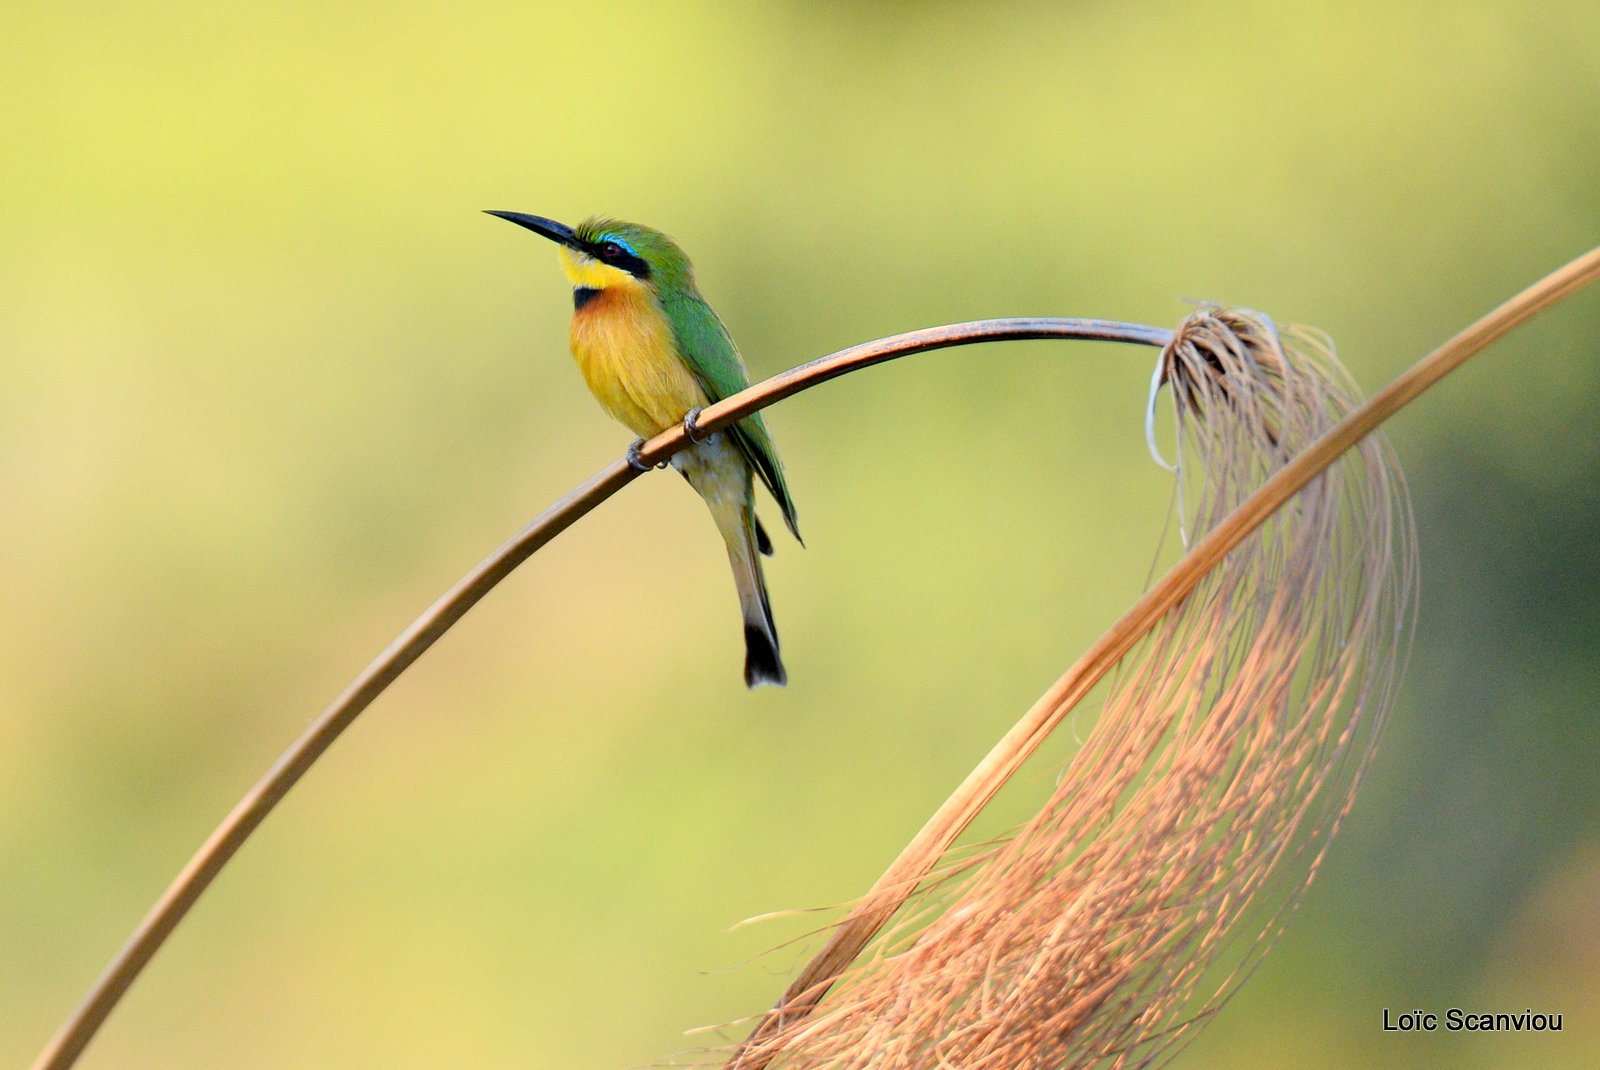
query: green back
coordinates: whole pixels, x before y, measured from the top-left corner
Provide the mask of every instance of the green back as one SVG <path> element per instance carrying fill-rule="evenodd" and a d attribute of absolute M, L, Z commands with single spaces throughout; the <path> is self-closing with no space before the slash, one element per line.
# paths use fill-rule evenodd
<path fill-rule="evenodd" d="M 689 289 L 658 290 L 657 296 L 671 326 L 678 349 L 710 398 L 715 401 L 739 392 L 749 385 L 745 366 L 721 320 L 690 283 Z M 787 488 L 777 451 L 759 412 L 742 419 L 731 430 L 736 441 L 779 506 L 790 531 L 799 539 L 795 506 Z"/>

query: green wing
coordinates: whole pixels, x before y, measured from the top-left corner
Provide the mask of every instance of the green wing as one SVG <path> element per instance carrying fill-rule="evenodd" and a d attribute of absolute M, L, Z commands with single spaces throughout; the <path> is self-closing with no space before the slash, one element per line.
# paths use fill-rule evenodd
<path fill-rule="evenodd" d="M 673 331 L 678 348 L 711 401 L 721 400 L 749 386 L 747 371 L 725 327 L 712 309 L 695 293 L 662 294 L 659 299 Z M 776 449 L 759 413 L 755 413 L 733 426 L 732 435 L 754 470 L 780 507 L 789 530 L 799 539 L 795 507 L 789 493 Z"/>

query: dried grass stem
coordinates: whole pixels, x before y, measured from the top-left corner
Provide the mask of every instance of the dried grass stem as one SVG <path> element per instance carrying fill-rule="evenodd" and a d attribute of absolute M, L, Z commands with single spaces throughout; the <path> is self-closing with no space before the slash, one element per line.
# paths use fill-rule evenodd
<path fill-rule="evenodd" d="M 32 1070 L 64 1070 L 71 1067 L 139 974 L 230 859 L 307 770 L 386 688 L 518 565 L 641 474 L 620 458 L 552 505 L 449 590 L 380 653 L 287 750 L 232 809 L 163 893 L 81 1002 L 32 1064 Z M 1172 335 L 1163 328 L 1092 319 L 1060 318 L 1013 318 L 977 321 L 925 329 L 868 342 L 813 361 L 770 378 L 704 409 L 697 423 L 702 431 L 715 431 L 780 400 L 841 375 L 912 354 L 987 341 L 1031 339 L 1102 340 L 1162 347 Z M 664 462 L 688 443 L 681 426 L 652 437 L 640 450 L 641 459 L 654 465 Z"/>

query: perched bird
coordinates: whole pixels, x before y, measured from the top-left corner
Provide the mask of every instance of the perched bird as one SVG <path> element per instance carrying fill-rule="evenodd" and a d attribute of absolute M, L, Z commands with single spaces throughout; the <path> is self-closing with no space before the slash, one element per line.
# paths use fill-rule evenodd
<path fill-rule="evenodd" d="M 701 408 L 748 387 L 747 370 L 724 325 L 699 292 L 688 257 L 670 237 L 647 226 L 597 217 L 571 227 L 540 216 L 502 211 L 489 212 L 557 242 L 562 265 L 574 288 L 570 347 L 585 381 L 603 409 L 644 440 L 682 421 L 694 444 L 672 456 L 671 463 L 706 502 L 726 545 L 743 614 L 746 649 L 745 680 L 749 687 L 787 683 L 758 552 L 770 556 L 772 543 L 754 513 L 753 476 L 758 477 L 777 502 L 789 530 L 799 540 L 795 510 L 775 448 L 759 412 L 707 437 L 698 435 L 694 421 Z M 636 442 L 628 456 L 639 467 Z"/>

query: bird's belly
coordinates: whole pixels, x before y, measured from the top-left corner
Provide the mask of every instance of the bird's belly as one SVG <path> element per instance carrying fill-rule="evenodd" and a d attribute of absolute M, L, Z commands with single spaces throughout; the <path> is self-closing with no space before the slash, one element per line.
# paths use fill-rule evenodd
<path fill-rule="evenodd" d="M 570 338 L 573 355 L 590 390 L 606 411 L 636 434 L 647 438 L 681 421 L 686 411 L 709 404 L 705 393 L 677 351 L 669 325 L 648 300 L 633 299 L 607 290 L 589 302 L 573 316 Z"/>
<path fill-rule="evenodd" d="M 720 518 L 725 510 L 732 510 L 731 516 L 740 517 L 752 497 L 752 472 L 747 461 L 725 432 L 718 432 L 708 436 L 705 440 L 674 455 L 670 463 L 680 472 Z"/>

